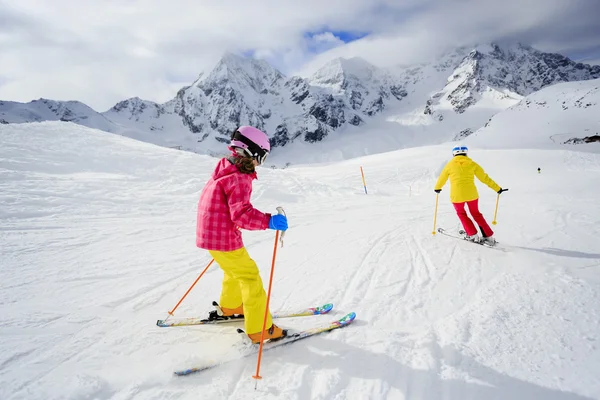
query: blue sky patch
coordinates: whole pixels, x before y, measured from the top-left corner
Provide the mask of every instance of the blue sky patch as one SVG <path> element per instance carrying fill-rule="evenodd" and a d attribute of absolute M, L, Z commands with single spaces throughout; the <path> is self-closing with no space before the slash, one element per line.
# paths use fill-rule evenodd
<path fill-rule="evenodd" d="M 340 39 L 345 43 L 347 43 L 364 38 L 364 37 L 368 36 L 369 32 L 360 32 L 340 31 L 331 31 L 332 34 Z"/>
<path fill-rule="evenodd" d="M 329 32 L 339 39 L 343 41 L 344 43 L 348 43 L 365 37 L 369 35 L 369 32 L 362 32 L 344 31 L 340 31 L 325 29 L 318 31 L 306 32 L 304 35 L 305 38 L 312 38 L 317 35 Z"/>
<path fill-rule="evenodd" d="M 339 46 L 343 43 L 346 44 L 363 38 L 369 35 L 369 32 L 338 31 L 334 30 L 324 29 L 323 30 L 306 32 L 303 36 L 306 39 L 307 49 L 311 54 L 319 54 Z M 326 37 L 328 33 L 331 38 L 329 42 Z"/>

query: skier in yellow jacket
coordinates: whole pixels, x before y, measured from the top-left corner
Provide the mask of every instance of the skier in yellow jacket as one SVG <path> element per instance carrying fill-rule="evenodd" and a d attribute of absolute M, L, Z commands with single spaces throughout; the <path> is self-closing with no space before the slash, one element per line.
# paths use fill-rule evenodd
<path fill-rule="evenodd" d="M 481 181 L 499 194 L 509 189 L 503 189 L 489 177 L 479 165 L 467 156 L 468 150 L 467 146 L 458 146 L 453 148 L 453 159 L 447 163 L 439 177 L 434 190 L 436 193 L 440 193 L 447 180 L 450 179 L 450 197 L 459 218 L 464 228 L 468 240 L 479 242 L 483 241 L 491 245 L 495 245 L 494 233 L 479 210 L 478 205 L 479 195 L 474 180 L 475 175 Z M 479 227 L 483 236 L 483 240 L 477 233 L 477 229 L 465 211 L 465 204 L 467 205 L 472 216 Z"/>

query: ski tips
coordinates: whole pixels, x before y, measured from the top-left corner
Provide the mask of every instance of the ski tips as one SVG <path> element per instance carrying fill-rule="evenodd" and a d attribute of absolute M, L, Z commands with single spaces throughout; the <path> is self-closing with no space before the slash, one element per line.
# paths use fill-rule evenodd
<path fill-rule="evenodd" d="M 344 325 L 349 323 L 353 321 L 356 317 L 356 313 L 355 312 L 351 312 L 347 314 L 347 315 L 340 319 L 340 322 Z"/>
<path fill-rule="evenodd" d="M 334 306 L 333 303 L 328 303 L 324 305 L 323 306 L 314 308 L 313 311 L 314 314 L 317 315 L 325 314 L 329 312 L 333 309 Z"/>

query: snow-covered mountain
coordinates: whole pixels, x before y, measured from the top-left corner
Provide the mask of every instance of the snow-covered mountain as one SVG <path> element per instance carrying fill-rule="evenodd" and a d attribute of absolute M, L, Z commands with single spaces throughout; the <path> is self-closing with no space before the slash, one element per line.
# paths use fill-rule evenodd
<path fill-rule="evenodd" d="M 226 54 L 209 74 L 203 74 L 191 85 L 180 90 L 174 100 L 168 103 L 174 113 L 180 116 L 190 131 L 200 135 L 203 141 L 210 136 L 218 142 L 226 142 L 234 129 L 241 124 L 248 124 L 271 132 L 274 128 L 272 121 L 279 121 L 287 114 L 285 110 L 286 103 L 282 94 L 285 79 L 284 75 L 265 61 L 247 59 L 231 54 Z"/>
<path fill-rule="evenodd" d="M 492 98 L 499 99 L 518 99 L 542 88 L 556 83 L 600 78 L 600 66 L 592 66 L 574 62 L 559 54 L 543 53 L 528 46 L 520 45 L 503 47 L 494 44 L 489 46 L 479 46 L 468 53 L 453 70 L 442 90 L 433 94 L 427 102 L 426 113 L 434 113 L 439 109 L 451 109 L 457 113 L 462 113 L 468 108 L 486 99 Z"/>
<path fill-rule="evenodd" d="M 400 101 L 406 94 L 388 73 L 360 59 L 338 59 L 329 63 L 308 79 L 297 77 L 288 78 L 264 61 L 247 59 L 228 53 L 209 74 L 201 74 L 192 85 L 182 88 L 174 99 L 162 105 L 135 98 L 122 102 L 103 114 L 109 118 L 131 128 L 137 128 L 141 125 L 152 130 L 165 130 L 165 126 L 180 130 L 182 125 L 209 149 L 227 141 L 232 130 L 241 124 L 249 124 L 273 133 L 272 140 L 274 146 L 283 146 L 298 138 L 308 142 L 318 142 L 330 133 L 348 124 L 357 126 L 363 124 L 365 119 L 381 112 L 389 101 Z"/>
<path fill-rule="evenodd" d="M 86 105 L 78 101 L 56 101 L 45 99 L 38 99 L 27 103 L 23 103 L 8 101 L 0 101 L 0 123 L 4 124 L 13 123 L 22 123 L 48 121 L 57 121 L 72 122 L 92 128 L 98 129 L 113 133 L 121 130 L 116 124 L 103 115 L 95 111 Z"/>
<path fill-rule="evenodd" d="M 309 77 L 287 77 L 263 60 L 253 60 L 227 53 L 211 71 L 201 74 L 192 84 L 181 89 L 173 99 L 163 104 L 132 98 L 120 102 L 101 115 L 78 102 L 51 102 L 57 105 L 79 104 L 76 118 L 49 112 L 47 117 L 37 111 L 36 102 L 25 104 L 2 102 L 0 106 L 0 117 L 6 122 L 26 122 L 60 118 L 165 146 L 175 146 L 201 153 L 221 153 L 232 129 L 243 124 L 253 125 L 269 133 L 273 146 L 288 146 L 295 142 L 311 143 L 341 139 L 359 134 L 369 135 L 369 142 L 376 143 L 387 140 L 376 132 L 394 132 L 398 148 L 403 139 L 419 137 L 418 143 L 435 143 L 467 136 L 478 129 L 495 114 L 519 102 L 522 97 L 555 83 L 600 78 L 600 67 L 576 63 L 561 55 L 544 53 L 523 45 L 501 46 L 495 44 L 454 50 L 427 64 L 386 69 L 379 68 L 359 58 L 333 60 Z"/>
<path fill-rule="evenodd" d="M 517 104 L 494 116 L 480 129 L 466 139 L 464 143 L 471 143 L 476 146 L 484 148 L 553 148 L 562 147 L 566 144 L 576 144 L 600 142 L 600 79 L 562 83 L 542 89 L 527 96 Z M 578 150 L 585 150 L 591 146 L 576 146 Z M 596 151 L 600 148 L 599 144 L 590 147 Z"/>
<path fill-rule="evenodd" d="M 475 48 L 463 47 L 442 56 L 433 63 L 404 68 L 397 72 L 408 92 L 411 107 L 399 111 L 388 119 L 403 125 L 404 129 L 426 128 L 427 134 L 442 140 L 458 140 L 469 135 L 481 127 L 494 115 L 516 104 L 525 96 L 555 83 L 585 80 L 600 78 L 600 66 L 592 66 L 574 62 L 559 54 L 544 53 L 523 45 L 502 46 L 494 44 L 476 46 Z"/>

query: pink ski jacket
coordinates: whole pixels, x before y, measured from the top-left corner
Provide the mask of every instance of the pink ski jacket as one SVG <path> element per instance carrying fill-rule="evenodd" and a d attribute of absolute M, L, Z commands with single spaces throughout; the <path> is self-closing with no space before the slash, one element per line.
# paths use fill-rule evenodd
<path fill-rule="evenodd" d="M 198 205 L 196 235 L 196 243 L 197 247 L 208 250 L 223 251 L 233 251 L 243 247 L 242 235 L 238 227 L 249 230 L 268 230 L 271 214 L 261 212 L 253 207 L 250 201 L 252 189 L 252 181 L 257 178 L 256 173 L 248 174 L 241 173 L 227 158 L 223 158 L 217 165 L 211 177 L 201 193 Z"/>

